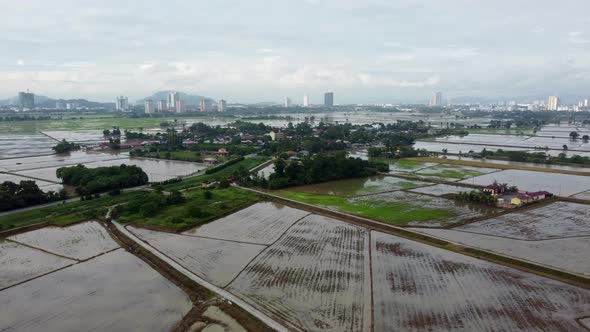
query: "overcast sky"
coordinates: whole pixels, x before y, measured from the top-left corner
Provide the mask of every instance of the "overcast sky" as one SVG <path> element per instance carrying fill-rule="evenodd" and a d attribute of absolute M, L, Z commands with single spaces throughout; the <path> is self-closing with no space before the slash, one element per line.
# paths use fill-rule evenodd
<path fill-rule="evenodd" d="M 298 103 L 304 93 L 309 94 L 313 102 L 319 102 L 323 91 L 335 91 L 337 103 L 379 103 L 405 101 L 427 101 L 433 91 L 440 90 L 447 97 L 471 96 L 497 98 L 559 94 L 590 94 L 590 0 L 244 0 L 181 1 L 177 0 L 106 0 L 94 1 L 72 0 L 0 0 L 0 97 L 10 97 L 27 88 L 39 95 L 69 98 L 78 97 L 112 102 L 117 94 L 127 95 L 133 100 L 144 97 L 158 90 L 178 90 L 236 102 L 279 101 L 288 96 Z"/>

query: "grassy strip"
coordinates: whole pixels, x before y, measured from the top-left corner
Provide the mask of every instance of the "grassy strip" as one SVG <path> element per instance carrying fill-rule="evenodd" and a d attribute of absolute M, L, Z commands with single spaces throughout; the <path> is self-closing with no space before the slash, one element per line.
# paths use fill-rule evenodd
<path fill-rule="evenodd" d="M 484 128 L 481 128 L 477 129 L 465 129 L 471 134 L 486 134 L 507 135 L 533 135 L 534 133 L 534 128 L 502 129 Z"/>
<path fill-rule="evenodd" d="M 485 173 L 473 170 L 469 170 L 457 168 L 450 168 L 448 165 L 441 164 L 427 168 L 414 172 L 414 174 L 422 176 L 433 177 L 445 178 L 456 179 L 464 179 L 477 176 L 484 174 Z M 428 172 L 431 170 L 442 170 L 438 172 Z"/>
<path fill-rule="evenodd" d="M 37 209 L 6 215 L 0 217 L 0 230 L 16 228 L 43 222 L 47 222 L 51 225 L 63 226 L 91 219 L 98 219 L 104 217 L 107 207 L 126 202 L 132 197 L 144 194 L 140 192 L 129 192 L 116 196 L 106 196 L 96 199 L 85 201 L 78 201 Z"/>
<path fill-rule="evenodd" d="M 156 229 L 177 232 L 183 231 L 211 221 L 244 208 L 260 200 L 258 196 L 240 189 L 231 188 L 224 189 L 208 190 L 213 194 L 210 199 L 205 198 L 205 190 L 192 190 L 184 193 L 187 202 L 179 204 L 167 206 L 154 215 L 147 217 L 142 216 L 141 213 L 126 214 L 125 211 L 116 220 L 122 223 L 132 223 Z"/>
<path fill-rule="evenodd" d="M 576 175 L 581 176 L 590 176 L 590 173 L 586 172 L 568 170 L 537 167 L 526 166 L 520 165 L 511 165 L 501 164 L 489 162 L 480 162 L 464 160 L 447 159 L 443 158 L 425 157 L 417 157 L 413 158 L 408 158 L 413 161 L 424 162 L 431 162 L 447 164 L 458 165 L 487 168 L 492 168 L 508 170 L 517 170 L 532 171 L 549 173 L 560 174 Z"/>
<path fill-rule="evenodd" d="M 405 225 L 410 222 L 421 222 L 444 219 L 456 216 L 454 212 L 448 210 L 427 208 L 408 203 L 394 202 L 389 202 L 366 198 L 349 199 L 338 196 L 325 195 L 296 192 L 283 190 L 272 193 L 286 198 L 306 203 L 335 209 L 339 211 L 395 225 Z"/>
<path fill-rule="evenodd" d="M 241 167 L 248 170 L 266 161 L 266 158 L 246 158 L 238 163 L 225 168 L 215 173 L 211 174 L 206 174 L 190 178 L 184 179 L 180 182 L 162 186 L 163 189 L 168 191 L 173 190 L 180 190 L 199 186 L 204 183 L 214 181 L 218 179 L 222 179 L 231 177 L 233 173 Z"/>
<path fill-rule="evenodd" d="M 158 159 L 171 160 L 175 160 L 193 162 L 202 162 L 204 158 L 206 158 L 209 156 L 203 156 L 198 152 L 194 151 L 190 151 L 182 150 L 184 151 L 160 152 L 153 152 L 143 153 L 142 157 L 154 158 Z"/>

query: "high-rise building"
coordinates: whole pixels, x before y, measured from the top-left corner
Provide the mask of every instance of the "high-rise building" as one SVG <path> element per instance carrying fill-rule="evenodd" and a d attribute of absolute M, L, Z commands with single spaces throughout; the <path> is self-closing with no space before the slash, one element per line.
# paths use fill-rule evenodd
<path fill-rule="evenodd" d="M 435 92 L 432 97 L 432 98 L 430 102 L 430 106 L 442 106 L 442 93 L 440 92 Z"/>
<path fill-rule="evenodd" d="M 335 106 L 334 105 L 334 93 L 332 92 L 328 92 L 324 94 L 324 106 L 329 107 Z"/>
<path fill-rule="evenodd" d="M 590 98 L 586 99 L 583 101 L 583 106 L 586 107 L 590 107 Z"/>
<path fill-rule="evenodd" d="M 284 103 L 284 107 L 288 108 L 292 106 L 292 102 L 290 98 L 289 97 L 285 97 Z"/>
<path fill-rule="evenodd" d="M 219 99 L 218 106 L 218 112 L 225 112 L 227 107 L 227 104 L 225 100 L 221 99 L 220 101 Z"/>
<path fill-rule="evenodd" d="M 165 100 L 159 100 L 157 103 L 157 111 L 160 112 L 166 112 L 168 109 L 167 101 Z"/>
<path fill-rule="evenodd" d="M 170 91 L 168 94 L 168 101 L 167 99 L 168 104 L 168 108 L 175 108 L 177 101 L 181 100 L 178 92 Z"/>
<path fill-rule="evenodd" d="M 145 114 L 150 114 L 155 113 L 155 109 L 153 100 L 147 99 L 149 100 L 145 100 L 144 105 L 145 110 Z"/>
<path fill-rule="evenodd" d="M 28 109 L 32 109 L 35 107 L 34 94 L 35 93 L 31 93 L 27 92 L 19 92 L 19 105 L 21 110 Z"/>
<path fill-rule="evenodd" d="M 55 110 L 56 109 L 61 110 L 65 109 L 65 104 L 61 102 L 57 101 L 59 102 L 56 102 Z"/>
<path fill-rule="evenodd" d="M 176 113 L 184 113 L 185 111 L 185 105 L 184 101 L 180 100 L 177 100 L 175 104 L 175 109 Z"/>
<path fill-rule="evenodd" d="M 547 109 L 547 110 L 552 111 L 557 111 L 560 105 L 560 101 L 558 97 L 556 96 L 549 96 L 548 100 Z"/>
<path fill-rule="evenodd" d="M 209 107 L 208 108 L 208 103 L 206 99 L 202 99 L 200 102 L 200 112 L 207 112 Z"/>
<path fill-rule="evenodd" d="M 309 97 L 307 94 L 303 96 L 303 107 L 309 107 L 310 103 L 309 102 Z"/>
<path fill-rule="evenodd" d="M 116 106 L 116 110 L 120 110 L 123 111 L 128 109 L 128 98 L 124 96 L 119 96 L 117 97 Z"/>

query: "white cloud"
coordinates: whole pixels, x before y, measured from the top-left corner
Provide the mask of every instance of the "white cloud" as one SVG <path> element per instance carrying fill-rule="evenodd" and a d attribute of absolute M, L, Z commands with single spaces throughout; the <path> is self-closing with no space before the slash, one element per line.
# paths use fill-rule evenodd
<path fill-rule="evenodd" d="M 576 44 L 585 44 L 590 43 L 590 40 L 586 38 L 585 39 L 584 32 L 580 31 L 572 31 L 568 33 L 568 38 L 571 43 Z"/>

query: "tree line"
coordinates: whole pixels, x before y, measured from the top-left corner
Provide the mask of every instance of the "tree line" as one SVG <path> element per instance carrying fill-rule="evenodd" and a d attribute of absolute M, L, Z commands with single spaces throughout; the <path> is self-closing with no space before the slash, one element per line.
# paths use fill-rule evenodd
<path fill-rule="evenodd" d="M 67 199 L 66 191 L 62 190 L 58 192 L 50 191 L 46 193 L 39 188 L 35 181 L 29 180 L 25 180 L 18 183 L 7 181 L 0 184 L 0 211 L 7 211 L 31 206 L 41 204 Z"/>

